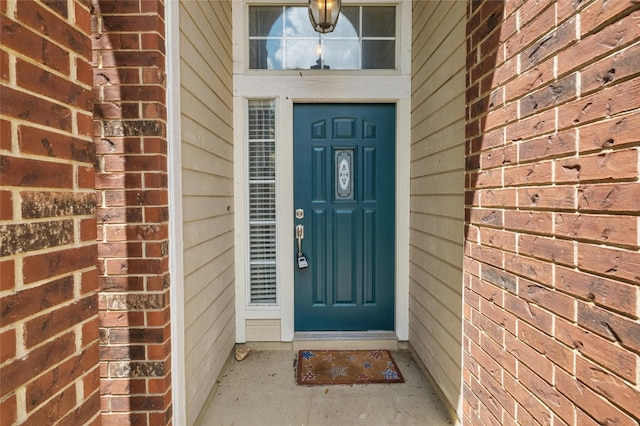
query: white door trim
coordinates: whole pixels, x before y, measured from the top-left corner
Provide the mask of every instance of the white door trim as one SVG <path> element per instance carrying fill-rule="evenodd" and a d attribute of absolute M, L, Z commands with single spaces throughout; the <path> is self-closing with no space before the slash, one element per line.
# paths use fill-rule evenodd
<path fill-rule="evenodd" d="M 184 286 L 182 219 L 182 197 L 181 120 L 180 98 L 179 1 L 167 1 L 165 5 L 166 25 L 167 100 L 168 187 L 169 203 L 169 248 L 170 294 L 171 342 L 171 369 L 172 391 L 173 423 L 177 425 L 183 425 L 187 423 L 186 402 L 186 371 L 184 349 L 185 334 L 184 329 L 185 320 L 184 315 Z"/>

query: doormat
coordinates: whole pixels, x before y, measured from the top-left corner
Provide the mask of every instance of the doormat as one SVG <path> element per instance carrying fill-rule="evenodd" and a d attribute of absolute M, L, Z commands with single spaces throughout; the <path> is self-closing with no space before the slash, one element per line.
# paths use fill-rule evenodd
<path fill-rule="evenodd" d="M 362 384 L 383 383 L 404 383 L 404 379 L 389 350 L 357 350 L 347 351 L 325 350 L 301 350 L 298 354 L 296 367 L 297 385 L 304 385 Z"/>

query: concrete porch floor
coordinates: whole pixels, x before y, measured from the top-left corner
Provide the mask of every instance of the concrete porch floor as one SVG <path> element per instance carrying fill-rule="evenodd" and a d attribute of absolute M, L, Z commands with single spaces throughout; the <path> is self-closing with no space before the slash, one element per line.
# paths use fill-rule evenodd
<path fill-rule="evenodd" d="M 294 376 L 294 361 L 297 353 L 291 350 L 255 350 L 243 361 L 230 360 L 220 378 L 217 389 L 198 419 L 195 425 L 205 426 L 302 425 L 306 426 L 335 425 L 451 425 L 447 411 L 408 350 L 391 351 L 405 379 L 403 384 L 336 385 L 307 387 L 297 385 Z"/>

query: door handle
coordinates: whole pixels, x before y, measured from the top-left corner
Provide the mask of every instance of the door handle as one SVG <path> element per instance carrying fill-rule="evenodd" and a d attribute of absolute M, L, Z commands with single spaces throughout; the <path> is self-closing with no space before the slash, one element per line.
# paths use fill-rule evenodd
<path fill-rule="evenodd" d="M 298 249 L 297 258 L 298 268 L 303 269 L 308 267 L 308 262 L 302 251 L 302 241 L 304 238 L 304 226 L 300 224 L 296 226 L 295 234 L 296 232 L 297 245 Z"/>

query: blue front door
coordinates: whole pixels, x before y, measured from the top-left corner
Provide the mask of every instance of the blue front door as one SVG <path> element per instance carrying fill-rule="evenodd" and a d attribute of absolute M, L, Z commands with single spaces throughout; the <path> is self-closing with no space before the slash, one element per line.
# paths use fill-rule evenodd
<path fill-rule="evenodd" d="M 294 241 L 296 258 L 292 260 L 295 270 L 295 331 L 345 331 L 394 330 L 395 200 L 395 104 L 294 104 L 294 225 L 303 236 L 300 246 L 308 267 L 299 268 L 298 243 Z"/>

